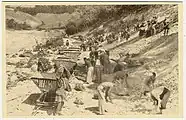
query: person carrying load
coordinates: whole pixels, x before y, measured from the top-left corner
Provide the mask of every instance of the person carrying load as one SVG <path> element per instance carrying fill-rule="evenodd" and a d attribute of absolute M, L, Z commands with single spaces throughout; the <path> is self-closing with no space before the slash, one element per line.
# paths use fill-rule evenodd
<path fill-rule="evenodd" d="M 72 90 L 70 85 L 69 82 L 69 73 L 67 69 L 62 65 L 60 64 L 61 65 L 57 68 L 55 74 L 56 72 L 57 85 L 56 96 L 55 101 L 58 103 L 57 106 L 55 113 L 59 115 L 61 115 L 61 113 L 60 113 L 64 104 L 64 100 L 66 100 L 66 92 L 70 92 Z"/>

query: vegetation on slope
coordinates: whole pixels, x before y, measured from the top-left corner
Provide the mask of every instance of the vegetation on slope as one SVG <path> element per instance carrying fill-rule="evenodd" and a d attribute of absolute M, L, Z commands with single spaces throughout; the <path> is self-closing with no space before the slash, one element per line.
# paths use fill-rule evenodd
<path fill-rule="evenodd" d="M 9 20 L 13 21 L 12 20 L 16 23 L 14 24 L 22 24 L 26 23 L 25 24 L 30 26 L 31 28 L 35 28 L 42 24 L 41 20 L 40 20 L 33 16 L 23 12 L 18 11 L 14 11 L 16 10 L 10 8 L 6 8 L 6 13 L 5 11 L 6 15 L 6 19 L 7 21 Z"/>

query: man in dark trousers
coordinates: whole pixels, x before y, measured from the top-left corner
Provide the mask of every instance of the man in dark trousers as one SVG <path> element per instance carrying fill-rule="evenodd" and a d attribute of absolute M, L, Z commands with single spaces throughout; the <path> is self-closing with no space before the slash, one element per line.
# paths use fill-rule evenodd
<path fill-rule="evenodd" d="M 98 58 L 98 52 L 95 47 L 93 47 L 89 55 L 91 62 L 92 65 L 95 66 L 95 63 Z"/>
<path fill-rule="evenodd" d="M 110 63 L 109 56 L 109 52 L 105 53 L 107 52 L 103 51 L 102 52 L 100 56 L 100 61 L 103 66 L 103 73 L 105 74 L 109 74 L 110 72 Z"/>
<path fill-rule="evenodd" d="M 95 79 L 97 83 L 101 83 L 102 81 L 103 67 L 100 62 L 100 59 L 99 56 L 97 60 L 96 58 L 95 69 Z"/>
<path fill-rule="evenodd" d="M 80 50 L 86 51 L 86 46 L 84 42 L 80 45 Z"/>
<path fill-rule="evenodd" d="M 159 86 L 161 87 L 158 87 L 154 89 L 151 91 L 146 91 L 145 90 L 144 95 L 147 96 L 153 100 L 155 106 L 156 114 L 162 114 L 162 110 L 165 109 L 166 109 L 166 105 L 170 96 L 170 91 L 167 87 L 163 86 Z"/>

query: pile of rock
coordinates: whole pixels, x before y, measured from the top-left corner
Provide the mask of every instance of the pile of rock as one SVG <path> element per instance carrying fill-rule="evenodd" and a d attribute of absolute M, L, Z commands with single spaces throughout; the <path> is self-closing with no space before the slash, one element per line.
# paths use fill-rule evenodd
<path fill-rule="evenodd" d="M 79 98 L 77 96 L 74 102 L 74 104 L 81 105 L 83 105 L 84 104 L 82 98 Z"/>

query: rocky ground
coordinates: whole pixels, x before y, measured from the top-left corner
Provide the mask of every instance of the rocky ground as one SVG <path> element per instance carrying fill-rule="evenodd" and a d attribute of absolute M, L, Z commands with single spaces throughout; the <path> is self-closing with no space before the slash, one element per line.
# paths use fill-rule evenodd
<path fill-rule="evenodd" d="M 162 115 L 177 115 L 180 113 L 179 108 L 179 101 L 178 78 L 179 74 L 178 57 L 178 35 L 176 26 L 171 28 L 171 33 L 167 36 L 163 36 L 160 34 L 147 38 L 138 39 L 134 34 L 129 41 L 129 43 L 125 42 L 118 43 L 114 43 L 110 45 L 103 46 L 107 49 L 111 49 L 111 58 L 117 58 L 120 52 L 134 54 L 137 56 L 133 59 L 142 59 L 146 62 L 144 65 L 139 67 L 133 68 L 129 70 L 129 81 L 131 88 L 131 92 L 130 96 L 117 96 L 113 94 L 114 99 L 113 104 L 107 103 L 107 107 L 108 112 L 105 114 L 108 116 L 114 115 L 118 116 L 137 115 L 150 115 L 154 114 L 152 110 L 152 102 L 143 97 L 139 96 L 143 88 L 142 85 L 144 79 L 151 71 L 155 71 L 158 75 L 157 77 L 156 86 L 162 85 L 166 85 L 171 91 L 171 96 L 168 102 L 166 111 L 165 109 Z M 32 76 L 42 76 L 40 73 L 36 72 L 36 66 L 33 65 L 31 68 L 17 68 L 16 65 L 21 61 L 23 65 L 28 63 L 29 57 L 19 57 L 20 46 L 24 48 L 31 48 L 36 43 L 33 39 L 31 40 L 30 36 L 41 36 L 36 38 L 42 42 L 42 37 L 45 33 L 41 31 L 39 32 L 34 31 L 32 32 L 11 31 L 7 31 L 8 35 L 7 40 L 7 46 L 13 46 L 6 48 L 8 53 L 6 59 L 7 63 L 6 70 L 7 75 L 6 105 L 7 109 L 6 114 L 8 116 L 31 116 L 35 105 L 35 101 L 38 97 L 40 92 L 39 88 L 29 79 Z M 69 94 L 62 111 L 63 116 L 93 116 L 97 115 L 98 103 L 97 99 L 92 99 L 96 91 L 94 85 L 89 86 L 85 85 L 85 91 L 78 91 L 74 90 Z M 45 108 L 40 110 L 39 110 L 36 116 L 48 116 L 52 115 L 52 110 Z M 75 83 L 80 83 L 82 82 L 74 78 L 73 77 L 71 84 L 73 88 Z M 74 104 L 74 102 L 78 97 L 83 103 L 83 105 Z M 22 39 L 30 39 L 28 40 L 24 40 L 24 44 Z M 18 40 L 21 42 L 14 42 Z M 119 46 L 116 49 L 115 46 Z"/>

